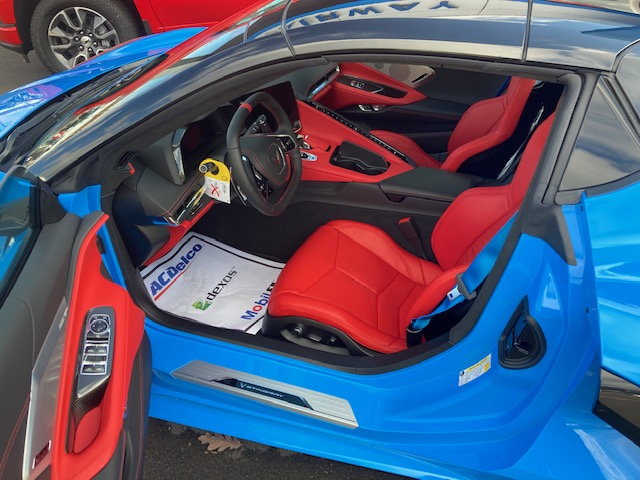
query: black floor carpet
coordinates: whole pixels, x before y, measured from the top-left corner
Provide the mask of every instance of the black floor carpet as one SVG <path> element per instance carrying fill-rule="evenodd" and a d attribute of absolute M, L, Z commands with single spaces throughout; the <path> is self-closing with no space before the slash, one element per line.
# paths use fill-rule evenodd
<path fill-rule="evenodd" d="M 377 226 L 391 235 L 397 243 L 410 252 L 416 254 L 413 248 L 400 232 L 397 221 L 405 215 L 391 212 L 311 202 L 301 202 L 290 206 L 280 217 L 266 217 L 255 209 L 234 203 L 230 205 L 216 204 L 195 226 L 193 230 L 244 251 L 285 263 L 300 246 L 317 228 L 334 219 L 344 219 L 357 221 Z M 421 236 L 428 239 L 436 220 L 432 217 L 415 217 Z"/>

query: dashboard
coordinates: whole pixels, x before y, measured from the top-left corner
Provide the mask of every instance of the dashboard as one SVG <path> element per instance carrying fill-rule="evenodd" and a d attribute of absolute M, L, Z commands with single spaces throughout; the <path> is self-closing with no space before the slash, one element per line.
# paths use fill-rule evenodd
<path fill-rule="evenodd" d="M 240 98 L 221 106 L 205 117 L 196 120 L 164 136 L 148 147 L 127 159 L 131 166 L 132 174 L 117 194 L 118 212 L 114 211 L 122 228 L 131 239 L 127 243 L 137 245 L 132 259 L 139 265 L 143 264 L 168 243 L 167 230 L 154 227 L 181 226 L 186 229 L 212 205 L 212 199 L 202 195 L 203 177 L 198 168 L 203 159 L 210 157 L 224 162 L 226 155 L 226 135 L 233 116 L 249 93 Z M 362 101 L 362 95 L 384 95 L 395 102 L 412 102 L 418 97 L 409 87 L 375 69 L 350 65 L 330 71 L 311 87 L 314 93 L 305 100 L 297 99 L 292 84 L 287 81 L 261 89 L 274 97 L 287 113 L 297 135 L 303 164 L 301 180 L 316 181 L 376 183 L 412 169 L 408 159 L 400 152 L 371 134 L 366 130 L 338 114 L 329 106 L 332 102 L 343 103 L 347 98 L 346 93 L 355 90 L 357 94 L 348 101 Z M 273 133 L 278 127 L 268 109 L 259 106 L 253 109 L 246 122 L 243 134 Z M 364 74 L 376 85 L 376 89 L 363 88 L 353 79 Z M 387 85 L 381 90 L 377 90 L 379 85 Z"/>
<path fill-rule="evenodd" d="M 411 87 L 374 68 L 358 64 L 342 64 L 333 68 L 310 85 L 310 94 L 307 100 L 297 99 L 291 82 L 287 81 L 269 86 L 261 90 L 269 94 L 283 107 L 297 134 L 303 161 L 303 180 L 373 183 L 410 170 L 409 160 L 404 154 L 340 115 L 327 105 L 335 102 L 338 97 L 343 104 L 346 91 L 351 90 L 353 101 L 358 101 L 363 93 L 381 96 L 397 102 L 411 102 L 420 96 Z M 136 155 L 132 163 L 140 175 L 131 179 L 141 199 L 143 210 L 150 216 L 165 220 L 174 225 L 190 218 L 201 208 L 201 199 L 197 198 L 203 179 L 197 168 L 201 161 L 210 156 L 224 161 L 226 153 L 226 130 L 243 99 L 238 99 L 219 108 L 208 116 L 188 124 L 167 135 Z M 257 106 L 247 120 L 243 134 L 273 133 L 277 127 L 271 114 L 265 107 Z M 359 164 L 359 157 L 344 161 L 338 156 L 347 150 L 364 158 L 371 158 L 376 167 L 371 169 Z M 375 83 L 376 89 L 367 88 Z M 334 93 L 341 88 L 339 97 Z"/>

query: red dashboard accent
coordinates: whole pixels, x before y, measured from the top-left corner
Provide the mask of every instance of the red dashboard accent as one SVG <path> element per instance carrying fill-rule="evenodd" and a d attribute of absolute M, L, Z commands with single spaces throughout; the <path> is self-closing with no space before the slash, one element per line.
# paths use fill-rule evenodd
<path fill-rule="evenodd" d="M 193 219 L 184 221 L 180 226 L 169 226 L 169 239 L 150 259 L 145 262 L 145 266 L 150 264 L 160 258 L 161 258 L 173 248 L 184 236 L 210 209 L 213 205 L 215 201 L 211 201 L 197 213 Z"/>
<path fill-rule="evenodd" d="M 92 478 L 100 472 L 112 457 L 120 440 L 133 363 L 143 336 L 144 324 L 144 313 L 135 306 L 126 290 L 104 277 L 101 271 L 102 258 L 97 243 L 97 233 L 108 218 L 105 214 L 91 229 L 83 240 L 76 260 L 69 306 L 65 339 L 52 442 L 51 479 L 56 480 L 84 479 Z M 110 305 L 115 309 L 116 321 L 112 370 L 100 408 L 100 419 L 95 418 L 97 411 L 88 412 L 89 418 L 80 420 L 80 438 L 75 446 L 83 450 L 79 453 L 68 453 L 66 449 L 72 397 L 74 388 L 80 338 L 85 324 L 86 313 L 93 308 L 101 305 Z M 94 436 L 96 425 L 99 429 Z"/>
<path fill-rule="evenodd" d="M 302 180 L 313 181 L 354 182 L 375 183 L 412 169 L 412 167 L 401 159 L 381 146 L 343 124 L 302 101 L 297 101 L 302 128 L 299 133 L 305 137 L 307 142 L 312 148 L 302 151 L 317 157 L 315 161 L 303 160 L 303 167 Z M 334 151 L 343 141 L 348 141 L 367 149 L 383 157 L 389 164 L 389 168 L 385 173 L 378 175 L 367 175 L 330 164 L 330 159 Z"/>
<path fill-rule="evenodd" d="M 333 110 L 338 110 L 360 104 L 369 105 L 383 105 L 387 106 L 400 105 L 406 105 L 420 101 L 426 98 L 422 93 L 374 68 L 358 63 L 340 63 L 340 74 L 328 85 L 315 96 L 313 100 Z M 364 90 L 348 85 L 339 82 L 340 77 L 348 76 L 386 86 L 406 93 L 401 98 L 395 98 Z"/>
<path fill-rule="evenodd" d="M 440 168 L 440 163 L 431 156 L 426 153 L 413 139 L 405 135 L 389 131 L 381 130 L 372 130 L 371 133 L 382 140 L 410 157 L 417 165 L 421 167 Z"/>

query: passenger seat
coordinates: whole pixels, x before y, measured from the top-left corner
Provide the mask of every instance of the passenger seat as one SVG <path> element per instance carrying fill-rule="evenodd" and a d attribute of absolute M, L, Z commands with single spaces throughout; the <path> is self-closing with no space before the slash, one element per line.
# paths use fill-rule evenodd
<path fill-rule="evenodd" d="M 470 106 L 460 119 L 451 136 L 448 143 L 448 155 L 442 164 L 425 151 L 413 140 L 405 135 L 383 130 L 375 130 L 371 133 L 411 158 L 420 167 L 438 168 L 449 171 L 457 171 L 468 159 L 477 154 L 496 146 L 509 139 L 514 133 L 529 97 L 536 83 L 535 80 L 516 77 L 512 77 L 508 86 L 504 93 L 496 97 L 482 100 Z"/>

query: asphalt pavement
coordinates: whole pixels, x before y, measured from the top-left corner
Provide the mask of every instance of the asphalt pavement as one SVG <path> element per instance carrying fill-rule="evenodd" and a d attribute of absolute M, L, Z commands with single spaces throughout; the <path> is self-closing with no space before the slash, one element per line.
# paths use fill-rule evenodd
<path fill-rule="evenodd" d="M 150 418 L 144 473 L 144 480 L 169 480 L 180 479 L 201 480 L 210 479 L 223 480 L 227 479 L 294 480 L 306 479 L 313 480 L 391 480 L 404 478 L 375 471 L 283 450 L 243 440 L 226 437 L 210 432 L 205 432 Z M 0 94 L 49 75 L 33 52 L 28 55 L 30 63 L 26 63 L 21 55 L 0 47 Z"/>
<path fill-rule="evenodd" d="M 4 48 L 0 48 L 0 94 L 41 78 L 48 76 L 51 73 L 42 65 L 34 52 L 30 52 L 28 56 L 30 63 L 27 63 L 22 55 L 13 52 Z"/>

